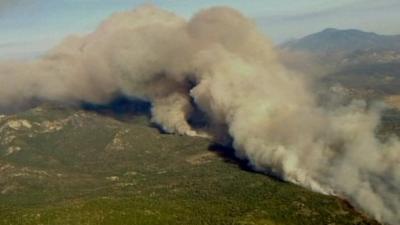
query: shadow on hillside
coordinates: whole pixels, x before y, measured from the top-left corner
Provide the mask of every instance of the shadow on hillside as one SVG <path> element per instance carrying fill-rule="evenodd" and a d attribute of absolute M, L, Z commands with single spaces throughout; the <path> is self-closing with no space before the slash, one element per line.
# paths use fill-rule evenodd
<path fill-rule="evenodd" d="M 222 145 L 217 143 L 214 143 L 210 145 L 208 150 L 215 153 L 224 160 L 224 162 L 236 165 L 241 169 L 248 172 L 260 174 L 267 176 L 277 181 L 282 182 L 287 182 L 283 180 L 282 179 L 282 178 L 274 172 L 267 169 L 263 171 L 257 171 L 251 164 L 249 160 L 240 158 L 235 155 L 235 151 L 233 147 L 229 146 Z"/>
<path fill-rule="evenodd" d="M 122 95 L 115 98 L 109 102 L 104 104 L 97 104 L 85 102 L 80 105 L 80 108 L 84 110 L 97 113 L 105 116 L 109 116 L 121 121 L 129 121 L 139 116 L 146 116 L 150 121 L 151 115 L 151 109 L 152 105 L 150 102 L 142 100 L 136 98 L 132 98 Z M 196 129 L 201 128 L 207 126 L 207 122 L 208 120 L 206 116 L 192 101 L 191 104 L 192 104 L 193 110 L 187 121 L 192 127 Z M 150 123 L 150 126 L 157 128 L 160 132 L 164 134 L 166 133 L 163 128 L 159 125 L 154 123 Z"/>
<path fill-rule="evenodd" d="M 104 115 L 113 117 L 119 120 L 129 120 L 136 116 L 143 116 L 150 117 L 151 113 L 151 103 L 143 100 L 133 98 L 129 98 L 125 96 L 118 96 L 108 103 L 104 104 L 82 103 L 81 107 L 83 110 L 95 112 Z"/>

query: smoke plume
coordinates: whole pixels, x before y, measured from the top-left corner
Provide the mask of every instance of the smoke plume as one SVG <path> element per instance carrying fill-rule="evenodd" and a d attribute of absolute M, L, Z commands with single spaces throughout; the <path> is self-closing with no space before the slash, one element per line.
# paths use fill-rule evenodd
<path fill-rule="evenodd" d="M 315 93 L 303 76 L 284 67 L 272 43 L 261 34 L 253 23 L 234 10 L 226 7 L 216 7 L 201 11 L 188 21 L 175 15 L 152 6 L 144 6 L 132 11 L 117 13 L 100 25 L 96 31 L 84 37 L 69 37 L 41 58 L 30 62 L 0 62 L 0 108 L 4 111 L 14 110 L 35 100 L 42 100 L 69 103 L 89 102 L 94 103 L 104 103 L 120 94 L 152 102 L 152 120 L 168 132 L 190 135 L 204 135 L 202 131 L 195 130 L 187 121 L 193 111 L 193 105 L 205 113 L 209 121 L 208 135 L 222 139 L 230 138 L 238 156 L 248 159 L 257 170 L 278 175 L 286 180 L 320 192 L 344 197 L 379 220 L 392 224 L 400 224 L 400 142 L 393 136 L 383 143 L 375 135 L 383 106 L 379 104 L 372 105 L 360 100 L 349 101 L 345 104 L 319 104 Z"/>

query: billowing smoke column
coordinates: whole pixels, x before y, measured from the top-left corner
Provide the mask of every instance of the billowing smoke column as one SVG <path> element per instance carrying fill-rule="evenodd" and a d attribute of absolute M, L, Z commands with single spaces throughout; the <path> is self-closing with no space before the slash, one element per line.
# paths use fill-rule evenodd
<path fill-rule="evenodd" d="M 343 196 L 381 221 L 400 225 L 400 142 L 394 137 L 383 143 L 375 137 L 375 131 L 379 123 L 381 107 L 368 105 L 360 100 L 330 108 L 318 106 L 316 97 L 301 76 L 285 68 L 279 61 L 272 44 L 257 30 L 255 25 L 231 8 L 219 7 L 201 11 L 188 21 L 152 6 L 144 6 L 133 11 L 115 14 L 101 25 L 96 31 L 84 37 L 70 37 L 40 59 L 30 62 L 5 62 L 0 65 L 0 106 L 4 111 L 24 105 L 34 99 L 64 102 L 87 102 L 100 103 L 107 102 L 118 93 L 152 102 L 152 120 L 162 126 L 166 131 L 188 135 L 201 135 L 186 122 L 193 109 L 193 103 L 206 114 L 210 125 L 209 135 L 217 137 L 230 137 L 239 157 L 247 158 L 257 170 L 276 174 L 289 181 L 323 193 Z"/>

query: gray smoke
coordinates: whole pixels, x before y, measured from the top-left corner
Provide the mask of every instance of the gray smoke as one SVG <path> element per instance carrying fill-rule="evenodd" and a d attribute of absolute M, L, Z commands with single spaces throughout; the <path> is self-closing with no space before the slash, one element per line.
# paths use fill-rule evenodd
<path fill-rule="evenodd" d="M 71 103 L 83 101 L 97 103 L 107 102 L 119 93 L 152 102 L 152 120 L 162 126 L 166 131 L 188 135 L 205 135 L 190 126 L 187 121 L 193 110 L 192 101 L 206 114 L 211 125 L 207 135 L 219 137 L 228 136 L 232 138 L 234 147 L 238 156 L 248 159 L 257 170 L 277 174 L 286 180 L 320 192 L 344 197 L 379 220 L 393 224 L 400 224 L 400 143 L 397 138 L 391 137 L 385 142 L 380 141 L 375 135 L 383 106 L 379 104 L 369 105 L 358 99 L 346 104 L 322 107 L 317 102 L 317 96 L 301 74 L 292 71 L 283 66 L 272 43 L 261 34 L 253 23 L 234 10 L 226 7 L 217 7 L 201 11 L 188 21 L 152 6 L 145 6 L 129 12 L 117 13 L 100 25 L 96 31 L 84 37 L 69 37 L 43 57 L 31 62 L 4 62 L 0 64 L 0 108 L 7 110 L 25 105 L 33 99 Z"/>

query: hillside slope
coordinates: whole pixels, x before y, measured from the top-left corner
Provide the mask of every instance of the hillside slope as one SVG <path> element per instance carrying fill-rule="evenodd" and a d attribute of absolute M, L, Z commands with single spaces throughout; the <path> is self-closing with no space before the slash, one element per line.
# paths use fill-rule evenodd
<path fill-rule="evenodd" d="M 0 224 L 26 225 L 43 224 L 53 225 L 76 224 L 139 224 L 265 224 L 331 224 L 378 224 L 356 211 L 343 201 L 337 198 L 314 193 L 297 186 L 283 182 L 267 176 L 249 171 L 245 164 L 234 159 L 229 149 L 214 146 L 206 139 L 164 134 L 151 126 L 146 118 L 138 116 L 128 121 L 121 121 L 111 117 L 88 111 L 45 106 L 14 115 L 0 117 Z"/>

